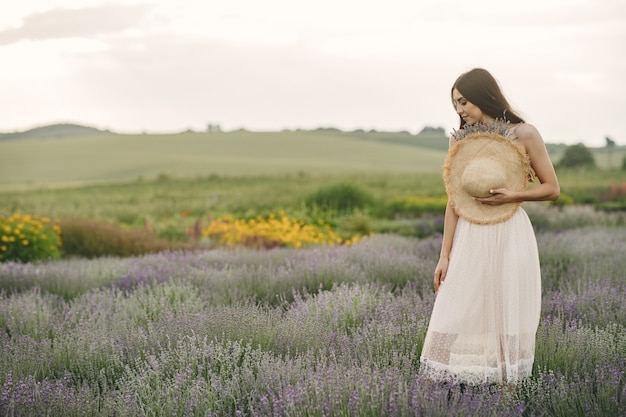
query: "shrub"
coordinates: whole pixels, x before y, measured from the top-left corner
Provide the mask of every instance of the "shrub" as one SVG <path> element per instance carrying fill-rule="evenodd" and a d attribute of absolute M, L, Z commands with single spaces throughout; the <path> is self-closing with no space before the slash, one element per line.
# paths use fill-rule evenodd
<path fill-rule="evenodd" d="M 598 201 L 594 204 L 596 208 L 609 211 L 622 211 L 626 210 L 626 181 L 622 181 L 621 183 L 616 183 L 618 182 L 611 183 L 607 190 L 598 197 Z"/>
<path fill-rule="evenodd" d="M 174 243 L 156 237 L 149 231 L 145 229 L 125 229 L 115 224 L 91 220 L 73 219 L 62 221 L 64 251 L 66 255 L 74 255 L 89 258 L 104 256 L 116 256 L 125 257 L 157 252 L 173 248 Z"/>
<path fill-rule="evenodd" d="M 584 144 L 580 143 L 575 145 L 569 146 L 565 151 L 561 159 L 558 163 L 558 167 L 563 168 L 586 167 L 595 167 L 595 161 L 592 154 Z"/>
<path fill-rule="evenodd" d="M 371 218 L 367 214 L 356 212 L 356 213 L 345 216 L 339 219 L 338 223 L 341 230 L 348 233 L 352 233 L 362 235 L 367 235 L 373 233 L 373 228 Z"/>
<path fill-rule="evenodd" d="M 374 197 L 367 191 L 355 185 L 346 183 L 337 184 L 321 188 L 307 197 L 305 201 L 306 206 L 310 209 L 319 209 L 329 211 L 334 211 L 340 213 L 347 213 L 352 212 L 357 209 L 362 209 L 374 205 Z"/>
<path fill-rule="evenodd" d="M 447 196 L 440 196 L 436 197 L 428 196 L 407 196 L 403 197 L 396 197 L 389 200 L 386 205 L 385 210 L 388 216 L 412 216 L 417 217 L 425 213 L 430 213 L 443 214 L 447 204 Z"/>
<path fill-rule="evenodd" d="M 565 193 L 560 193 L 558 199 L 552 202 L 551 201 L 551 205 L 561 207 L 562 206 L 574 204 L 574 198 L 569 195 Z"/>
<path fill-rule="evenodd" d="M 26 214 L 15 213 L 8 217 L 0 214 L 0 261 L 13 261 L 28 262 L 56 258 L 60 257 L 61 238 L 60 237 L 61 230 L 59 226 L 49 218 Z"/>
<path fill-rule="evenodd" d="M 613 212 L 597 210 L 594 206 L 588 205 L 579 205 L 575 204 L 556 207 L 542 203 L 528 202 L 523 206 L 531 220 L 533 225 L 536 230 L 547 231 L 545 230 L 559 231 L 584 227 L 601 227 L 616 228 L 623 227 L 626 223 L 626 212 L 622 211 L 617 211 Z"/>
<path fill-rule="evenodd" d="M 390 220 L 388 219 L 381 220 L 377 222 L 374 228 L 375 233 L 388 233 L 395 234 L 407 237 L 415 237 L 420 239 L 442 234 L 443 232 L 444 219 L 443 215 L 437 216 L 429 215 L 425 215 L 418 218 L 406 218 Z"/>

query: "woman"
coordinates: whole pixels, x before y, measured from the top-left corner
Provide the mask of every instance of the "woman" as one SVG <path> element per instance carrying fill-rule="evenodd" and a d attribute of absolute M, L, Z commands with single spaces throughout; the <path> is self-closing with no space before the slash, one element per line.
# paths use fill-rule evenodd
<path fill-rule="evenodd" d="M 533 228 L 525 212 L 520 206 L 521 202 L 557 200 L 560 192 L 558 180 L 541 136 L 535 127 L 527 123 L 512 110 L 493 76 L 484 69 L 477 68 L 461 75 L 450 90 L 453 105 L 460 118 L 460 129 L 452 135 L 444 173 L 448 198 L 440 257 L 434 273 L 434 287 L 437 294 L 421 357 L 420 373 L 432 379 L 474 384 L 493 383 L 515 383 L 532 374 L 536 331 L 539 321 L 541 289 L 538 251 Z M 535 174 L 540 184 L 530 190 L 526 186 Z"/>

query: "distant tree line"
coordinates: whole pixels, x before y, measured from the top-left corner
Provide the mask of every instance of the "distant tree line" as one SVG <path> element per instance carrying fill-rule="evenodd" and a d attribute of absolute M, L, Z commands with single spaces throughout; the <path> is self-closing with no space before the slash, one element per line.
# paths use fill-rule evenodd
<path fill-rule="evenodd" d="M 590 150 L 583 143 L 579 143 L 567 147 L 563 155 L 555 167 L 560 168 L 592 168 L 596 167 L 596 162 Z M 616 146 L 615 141 L 608 137 L 604 138 L 606 143 L 605 148 L 607 149 L 608 153 L 609 166 L 613 166 L 611 162 L 614 150 Z M 622 170 L 626 170 L 626 155 L 623 156 L 621 167 Z"/>

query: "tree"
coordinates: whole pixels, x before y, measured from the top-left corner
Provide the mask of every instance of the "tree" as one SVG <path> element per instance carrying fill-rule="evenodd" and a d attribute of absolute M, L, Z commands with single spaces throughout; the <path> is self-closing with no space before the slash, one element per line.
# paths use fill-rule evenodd
<path fill-rule="evenodd" d="M 595 161 L 592 154 L 584 144 L 580 143 L 575 145 L 569 146 L 565 151 L 557 166 L 561 168 L 588 167 L 595 167 Z"/>
<path fill-rule="evenodd" d="M 608 151 L 608 167 L 612 167 L 612 158 L 616 144 L 614 140 L 607 136 L 605 139 L 606 143 L 606 147 Z"/>
<path fill-rule="evenodd" d="M 606 146 L 608 148 L 612 148 L 616 146 L 616 142 L 607 136 L 606 138 L 605 136 Z"/>

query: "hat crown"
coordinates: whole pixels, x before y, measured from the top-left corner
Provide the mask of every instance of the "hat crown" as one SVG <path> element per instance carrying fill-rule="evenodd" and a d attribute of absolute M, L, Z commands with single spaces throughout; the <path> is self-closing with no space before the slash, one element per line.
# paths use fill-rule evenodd
<path fill-rule="evenodd" d="M 461 177 L 461 186 L 463 190 L 471 196 L 480 198 L 487 197 L 491 194 L 490 190 L 506 187 L 507 177 L 505 169 L 499 161 L 489 158 L 477 158 L 466 165 Z"/>

